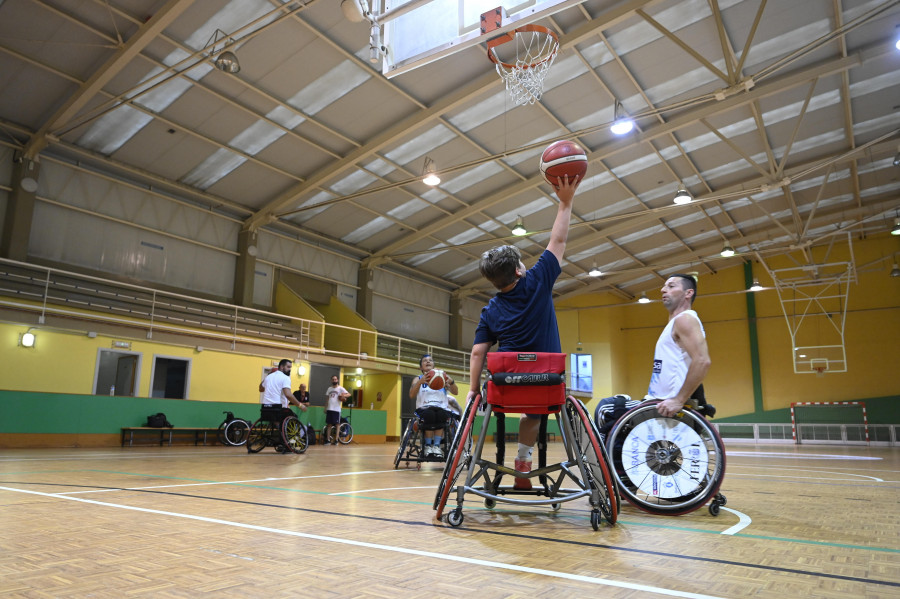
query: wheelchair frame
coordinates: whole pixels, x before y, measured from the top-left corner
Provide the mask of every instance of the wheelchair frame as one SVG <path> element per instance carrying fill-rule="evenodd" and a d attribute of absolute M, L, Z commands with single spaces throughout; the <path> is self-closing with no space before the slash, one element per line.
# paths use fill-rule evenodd
<path fill-rule="evenodd" d="M 486 507 L 491 510 L 498 501 L 523 506 L 550 505 L 555 511 L 561 507 L 560 503 L 587 497 L 592 508 L 590 519 L 592 528 L 598 531 L 602 516 L 609 524 L 615 524 L 619 510 L 619 501 L 608 455 L 599 440 L 599 436 L 582 403 L 571 396 L 566 397 L 563 406 L 555 412 L 566 450 L 567 459 L 560 463 L 541 467 L 528 473 L 520 473 L 502 463 L 504 438 L 497 437 L 498 461 L 494 462 L 481 458 L 493 407 L 479 395 L 468 402 L 452 444 L 433 506 L 436 520 L 444 519 L 444 509 L 452 493 L 456 492 L 456 507 L 446 514 L 446 522 L 454 527 L 460 526 L 464 518 L 462 509 L 466 493 L 471 493 L 484 498 Z M 504 475 L 516 478 L 536 478 L 541 482 L 530 490 L 518 490 L 511 486 L 500 486 Z M 473 441 L 473 430 L 478 408 L 484 405 L 484 419 L 477 441 Z M 512 495 L 537 495 L 539 499 L 516 499 Z M 545 451 L 546 440 L 544 435 L 539 441 L 539 451 Z M 562 488 L 565 482 L 575 483 L 576 488 Z M 467 473 L 462 483 L 457 485 L 457 480 L 463 472 Z"/>
<path fill-rule="evenodd" d="M 268 413 L 266 408 L 261 408 L 261 417 L 251 426 L 248 437 L 247 444 L 248 453 L 257 453 L 268 446 L 272 446 L 280 453 L 290 453 L 301 454 L 305 452 L 308 447 L 308 441 L 306 427 L 294 414 L 281 418 L 281 407 L 276 414 L 274 410 Z"/>
<path fill-rule="evenodd" d="M 711 499 L 709 513 L 716 517 L 728 500 L 719 491 L 724 476 L 726 460 L 724 446 L 718 433 L 696 409 L 686 408 L 671 418 L 662 416 L 655 410 L 660 401 L 647 401 L 630 409 L 616 421 L 606 441 L 607 449 L 613 460 L 615 477 L 622 495 L 634 506 L 651 514 L 679 515 L 695 511 Z"/>
<path fill-rule="evenodd" d="M 420 470 L 422 462 L 445 462 L 452 446 L 452 441 L 458 427 L 456 419 L 450 416 L 443 427 L 445 432 L 441 444 L 444 457 L 424 456 L 424 439 L 422 419 L 415 413 L 407 424 L 394 462 L 394 468 L 398 470 L 400 462 L 405 462 L 408 469 L 410 462 L 416 462 L 416 468 Z"/>

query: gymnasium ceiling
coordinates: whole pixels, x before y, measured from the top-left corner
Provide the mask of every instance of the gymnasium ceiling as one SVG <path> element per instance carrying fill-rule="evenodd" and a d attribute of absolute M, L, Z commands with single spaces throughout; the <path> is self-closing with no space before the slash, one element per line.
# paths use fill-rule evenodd
<path fill-rule="evenodd" d="M 588 291 L 609 291 L 624 300 L 658 288 L 669 272 L 714 272 L 752 258 L 828 244 L 846 232 L 865 235 L 890 230 L 900 203 L 900 168 L 891 164 L 900 149 L 900 4 L 897 0 L 586 0 L 538 21 L 558 32 L 561 46 L 540 103 L 515 107 L 480 44 L 388 80 L 369 60 L 369 25 L 345 19 L 338 0 L 283 2 L 267 0 L 0 0 L 0 141 L 28 158 L 71 162 L 153 188 L 244 221 L 246 228 L 272 228 L 379 268 L 396 270 L 465 296 L 489 292 L 476 270 L 479 253 L 503 241 L 518 244 L 529 265 L 545 246 L 557 202 L 537 171 L 540 152 L 552 139 L 575 139 L 589 151 L 588 178 L 580 185 L 558 296 L 568 297 Z M 233 75 L 214 68 L 204 51 L 217 28 L 230 35 L 242 69 Z M 637 120 L 637 130 L 622 138 L 609 133 L 616 100 Z M 443 182 L 433 189 L 420 182 L 426 155 L 435 161 Z M 671 203 L 680 181 L 696 199 L 684 207 Z M 531 233 L 524 238 L 510 235 L 518 216 Z M 739 253 L 729 259 L 719 255 L 726 243 Z M 595 264 L 605 275 L 587 274 Z"/>

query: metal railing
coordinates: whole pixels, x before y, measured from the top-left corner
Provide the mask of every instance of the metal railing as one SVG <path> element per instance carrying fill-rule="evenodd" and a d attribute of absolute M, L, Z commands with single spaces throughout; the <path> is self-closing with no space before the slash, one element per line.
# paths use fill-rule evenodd
<path fill-rule="evenodd" d="M 242 343 L 291 350 L 314 360 L 316 355 L 374 362 L 394 370 L 401 366 L 418 369 L 421 354 L 432 353 L 439 365 L 459 377 L 468 374 L 469 352 L 439 346 L 383 333 L 301 318 L 194 297 L 67 271 L 0 258 L 0 306 L 38 315 L 37 322 L 43 325 L 50 316 L 73 322 L 72 329 L 85 330 L 85 323 L 93 322 L 124 326 L 142 333 L 149 339 L 157 332 L 190 335 L 194 346 L 199 338 L 230 342 L 232 350 Z"/>
<path fill-rule="evenodd" d="M 747 423 L 711 423 L 718 431 L 723 440 L 727 443 L 786 444 L 822 444 L 900 446 L 900 424 L 868 424 L 868 441 L 866 437 L 866 426 L 862 424 L 815 424 L 805 423 L 797 425 L 797 438 L 795 442 L 791 424 Z"/>

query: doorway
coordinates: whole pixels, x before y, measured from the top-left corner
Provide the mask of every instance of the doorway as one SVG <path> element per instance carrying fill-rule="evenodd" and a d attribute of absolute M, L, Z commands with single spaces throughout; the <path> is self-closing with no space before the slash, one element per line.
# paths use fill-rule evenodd
<path fill-rule="evenodd" d="M 133 353 L 125 351 L 100 349 L 98 354 L 93 393 L 97 395 L 135 396 L 137 391 L 136 384 L 139 379 L 140 362 L 141 354 Z"/>

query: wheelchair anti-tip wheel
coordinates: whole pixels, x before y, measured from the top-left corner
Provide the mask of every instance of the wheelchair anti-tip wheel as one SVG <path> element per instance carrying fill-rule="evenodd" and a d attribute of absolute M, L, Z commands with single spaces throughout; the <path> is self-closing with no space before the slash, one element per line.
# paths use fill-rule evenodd
<path fill-rule="evenodd" d="M 619 511 L 618 496 L 609 458 L 600 441 L 600 436 L 582 403 L 571 396 L 566 399 L 565 408 L 565 416 L 568 420 L 574 437 L 566 445 L 569 452 L 575 455 L 569 456 L 581 465 L 587 480 L 583 481 L 586 488 L 591 486 L 598 494 L 599 502 L 594 506 L 595 500 L 592 496 L 592 505 L 594 509 L 591 520 L 592 525 L 596 531 L 600 523 L 598 518 L 595 522 L 594 514 L 601 514 L 611 524 L 615 524 Z"/>
<path fill-rule="evenodd" d="M 286 448 L 290 451 L 296 454 L 301 454 L 305 452 L 308 446 L 307 432 L 306 428 L 299 420 L 296 416 L 289 416 L 283 420 L 281 428 L 281 436 Z"/>
<path fill-rule="evenodd" d="M 469 468 L 472 457 L 472 433 L 478 405 L 481 400 L 480 396 L 475 396 L 468 403 L 463 411 L 462 420 L 451 445 L 433 506 L 436 511 L 436 519 L 440 520 L 449 495 L 453 490 L 460 474 Z M 458 507 L 448 514 L 448 523 L 452 526 L 459 526 L 462 522 L 462 509 Z M 449 519 L 454 512 L 458 515 L 458 521 L 454 524 Z"/>
<path fill-rule="evenodd" d="M 607 446 L 613 458 L 615 475 L 622 493 L 632 505 L 653 514 L 678 515 L 696 510 L 716 495 L 724 477 L 725 467 L 725 450 L 719 435 L 703 416 L 690 409 L 684 409 L 673 417 L 663 417 L 656 411 L 657 401 L 643 403 L 624 414 L 615 425 L 607 440 Z M 717 506 L 725 504 L 715 498 Z"/>

